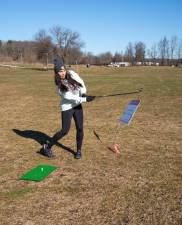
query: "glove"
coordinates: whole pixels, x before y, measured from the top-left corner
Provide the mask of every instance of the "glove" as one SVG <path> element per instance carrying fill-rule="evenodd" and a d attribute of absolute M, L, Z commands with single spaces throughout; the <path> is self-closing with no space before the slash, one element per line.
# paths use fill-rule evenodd
<path fill-rule="evenodd" d="M 87 102 L 90 102 L 94 100 L 96 96 L 87 96 L 86 99 Z"/>

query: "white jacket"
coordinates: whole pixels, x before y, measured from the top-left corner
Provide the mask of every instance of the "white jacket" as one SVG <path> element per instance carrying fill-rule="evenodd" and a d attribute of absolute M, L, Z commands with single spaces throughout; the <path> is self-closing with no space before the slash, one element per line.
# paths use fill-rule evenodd
<path fill-rule="evenodd" d="M 82 87 L 78 87 L 80 88 L 78 90 L 68 91 L 60 91 L 58 88 L 58 92 L 61 97 L 61 100 L 60 105 L 61 111 L 65 111 L 70 109 L 82 103 L 82 102 L 86 102 L 86 97 L 80 97 L 83 96 L 81 95 L 86 93 L 86 88 L 84 82 L 79 76 L 77 73 L 72 70 L 69 70 L 69 72 L 72 78 L 81 84 L 82 84 Z"/>

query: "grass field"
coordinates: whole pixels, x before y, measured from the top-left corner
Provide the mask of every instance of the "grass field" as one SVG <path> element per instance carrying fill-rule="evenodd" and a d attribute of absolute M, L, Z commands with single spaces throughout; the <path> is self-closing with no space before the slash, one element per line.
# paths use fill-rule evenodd
<path fill-rule="evenodd" d="M 27 69 L 9 69 L 0 67 L 0 135 L 0 224 L 5 225 L 124 225 L 178 225 L 182 223 L 182 136 L 182 70 L 178 68 L 160 67 L 136 67 L 130 68 L 80 67 L 76 68 L 85 82 L 89 94 L 95 95 L 108 94 L 135 90 L 143 86 L 144 91 L 140 94 L 112 97 L 99 99 L 89 103 L 84 103 L 84 130 L 83 159 L 75 160 L 72 153 L 58 146 L 54 146 L 53 150 L 56 156 L 54 159 L 48 159 L 36 153 L 40 148 L 42 143 L 56 132 L 61 127 L 59 104 L 59 99 L 53 81 L 53 72 Z M 22 174 L 40 164 L 48 164 L 61 167 L 57 171 L 53 172 L 43 182 L 31 182 L 19 180 Z M 130 100 L 141 98 L 141 104 L 130 125 L 118 127 L 118 120 L 124 109 Z M 73 123 L 69 134 L 61 140 L 62 144 L 75 151 L 75 128 Z M 110 146 L 116 129 L 119 131 L 115 141 L 121 145 L 121 155 L 117 155 L 108 150 L 105 146 Z M 99 142 L 93 134 L 94 129 L 102 139 L 103 144 Z"/>

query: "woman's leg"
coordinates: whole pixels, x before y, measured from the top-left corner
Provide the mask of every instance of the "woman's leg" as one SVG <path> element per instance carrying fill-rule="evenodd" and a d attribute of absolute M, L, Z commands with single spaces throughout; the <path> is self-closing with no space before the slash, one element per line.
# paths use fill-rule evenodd
<path fill-rule="evenodd" d="M 81 105 L 80 105 L 74 108 L 74 112 L 73 116 L 75 123 L 77 132 L 76 136 L 77 146 L 77 152 L 78 150 L 81 151 L 81 150 L 83 139 L 84 134 L 83 129 L 83 110 Z"/>
<path fill-rule="evenodd" d="M 61 114 L 62 118 L 62 129 L 56 133 L 55 133 L 50 142 L 48 145 L 48 148 L 51 148 L 54 144 L 68 133 L 70 128 L 72 116 L 73 116 L 73 109 L 69 109 L 71 110 L 64 111 L 63 110 Z"/>

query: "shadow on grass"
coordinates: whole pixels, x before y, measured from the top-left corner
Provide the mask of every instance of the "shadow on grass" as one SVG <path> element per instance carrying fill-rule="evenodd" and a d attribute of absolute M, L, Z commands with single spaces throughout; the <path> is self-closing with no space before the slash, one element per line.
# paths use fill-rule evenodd
<path fill-rule="evenodd" d="M 36 141 L 41 145 L 42 145 L 48 141 L 52 140 L 51 139 L 51 137 L 44 133 L 39 131 L 27 130 L 23 130 L 23 131 L 16 129 L 12 129 L 16 134 L 25 138 L 30 138 Z M 70 148 L 58 142 L 57 141 L 56 146 L 60 147 L 65 150 L 73 154 L 74 156 L 75 154 L 74 150 Z M 39 153 L 38 151 L 37 153 Z"/>

